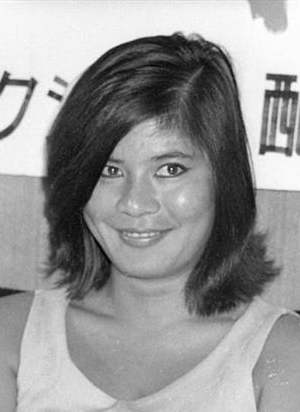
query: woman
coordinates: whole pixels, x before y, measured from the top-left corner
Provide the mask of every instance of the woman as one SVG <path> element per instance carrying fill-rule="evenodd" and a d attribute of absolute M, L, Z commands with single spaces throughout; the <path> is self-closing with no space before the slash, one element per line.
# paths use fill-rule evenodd
<path fill-rule="evenodd" d="M 1 303 L 1 326 L 4 332 L 1 337 L 1 403 L 5 411 L 144 411 L 265 411 L 299 411 L 300 357 L 298 347 L 300 339 L 299 319 L 285 310 L 268 305 L 257 297 L 277 272 L 265 257 L 263 238 L 254 233 L 256 209 L 247 149 L 247 141 L 234 74 L 228 56 L 218 46 L 197 36 L 187 38 L 179 34 L 138 39 L 111 49 L 86 70 L 70 92 L 48 136 L 48 172 L 45 184 L 46 210 L 50 231 L 49 275 L 56 276 L 58 288 L 3 299 Z"/>

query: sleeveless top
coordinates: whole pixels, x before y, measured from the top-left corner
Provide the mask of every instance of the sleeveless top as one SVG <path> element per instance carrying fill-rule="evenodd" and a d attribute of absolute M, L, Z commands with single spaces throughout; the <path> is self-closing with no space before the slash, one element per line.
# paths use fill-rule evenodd
<path fill-rule="evenodd" d="M 92 383 L 73 363 L 68 352 L 65 323 L 65 315 L 68 302 L 63 289 L 47 291 L 36 291 L 22 339 L 19 370 L 17 379 L 18 389 L 17 412 L 99 412 L 103 411 L 118 412 L 255 412 L 256 408 L 252 380 L 252 372 L 272 327 L 277 319 L 288 311 L 268 304 L 259 298 L 255 298 L 244 313 L 235 323 L 212 352 L 194 368 L 164 388 L 153 394 L 133 401 L 118 400 L 113 398 Z"/>

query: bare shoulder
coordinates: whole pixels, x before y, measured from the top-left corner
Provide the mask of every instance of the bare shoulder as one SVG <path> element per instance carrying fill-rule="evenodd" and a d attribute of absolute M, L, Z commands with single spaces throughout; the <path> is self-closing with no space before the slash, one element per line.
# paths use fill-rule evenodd
<path fill-rule="evenodd" d="M 1 359 L 6 359 L 6 361 L 11 363 L 11 367 L 13 367 L 14 363 L 17 359 L 18 351 L 26 322 L 33 298 L 33 292 L 26 292 L 24 293 L 20 293 L 0 298 L 0 347 Z"/>
<path fill-rule="evenodd" d="M 17 399 L 17 389 L 16 380 L 19 361 L 19 352 L 23 333 L 33 297 L 33 293 L 22 293 L 0 298 L 0 383 L 0 400 L 1 410 L 5 410 L 7 412 L 11 412 L 15 411 Z"/>
<path fill-rule="evenodd" d="M 300 397 L 300 318 L 291 314 L 287 314 L 282 316 L 277 320 L 270 333 L 264 347 L 256 368 L 256 373 L 261 384 L 261 393 L 258 408 L 258 412 L 277 412 L 281 411 L 290 412 L 299 412 Z"/>

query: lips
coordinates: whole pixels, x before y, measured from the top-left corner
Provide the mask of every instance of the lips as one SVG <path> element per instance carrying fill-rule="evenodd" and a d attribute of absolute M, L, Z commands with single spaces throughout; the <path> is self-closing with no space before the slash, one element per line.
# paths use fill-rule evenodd
<path fill-rule="evenodd" d="M 153 229 L 147 230 L 141 230 L 126 229 L 122 230 L 119 230 L 119 235 L 123 242 L 130 246 L 137 247 L 145 247 L 153 245 L 157 243 L 164 238 L 166 234 L 170 231 L 170 229 L 164 230 L 157 230 Z"/>

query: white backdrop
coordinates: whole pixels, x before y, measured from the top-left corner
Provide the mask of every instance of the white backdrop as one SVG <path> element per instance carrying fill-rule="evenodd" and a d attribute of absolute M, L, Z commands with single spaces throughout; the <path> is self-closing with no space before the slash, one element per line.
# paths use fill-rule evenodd
<path fill-rule="evenodd" d="M 45 135 L 60 104 L 56 98 L 49 96 L 50 92 L 65 95 L 67 88 L 82 71 L 100 55 L 114 45 L 145 35 L 170 34 L 176 31 L 182 31 L 186 34 L 196 32 L 226 47 L 233 59 L 241 92 L 242 104 L 250 141 L 258 188 L 300 190 L 300 152 L 296 152 L 297 134 L 300 148 L 300 135 L 298 128 L 300 113 L 300 105 L 294 107 L 295 119 L 294 126 L 290 121 L 291 113 L 291 93 L 287 91 L 287 120 L 281 129 L 276 127 L 276 146 L 286 147 L 287 131 L 290 135 L 290 155 L 268 150 L 263 154 L 259 154 L 261 140 L 262 118 L 265 89 L 274 90 L 275 82 L 266 78 L 266 73 L 300 76 L 300 54 L 298 45 L 300 36 L 300 9 L 298 0 L 285 0 L 288 23 L 286 31 L 276 32 L 268 30 L 261 19 L 253 19 L 247 0 L 181 0 L 89 1 L 85 0 L 67 1 L 24 0 L 24 1 L 0 1 L 0 173 L 5 174 L 40 176 L 44 174 L 44 162 L 43 149 Z M 289 86 L 295 93 L 300 89 L 297 76 Z M 27 92 L 27 104 L 24 116 L 20 111 Z M 278 98 L 279 106 L 278 122 L 282 116 L 282 99 Z M 271 126 L 270 113 L 266 124 L 269 131 Z M 13 129 L 2 137 L 9 126 Z M 281 82 L 282 87 L 288 84 Z M 294 93 L 295 100 L 298 95 Z"/>

